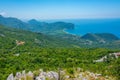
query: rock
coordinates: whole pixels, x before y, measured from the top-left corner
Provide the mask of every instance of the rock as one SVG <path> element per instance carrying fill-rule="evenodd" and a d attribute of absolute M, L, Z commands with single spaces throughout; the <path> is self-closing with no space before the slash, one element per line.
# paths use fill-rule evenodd
<path fill-rule="evenodd" d="M 65 79 L 69 79 L 71 77 L 67 75 L 66 77 L 65 75 Z"/>
<path fill-rule="evenodd" d="M 14 77 L 12 72 L 8 77 L 7 80 L 14 80 Z"/>
<path fill-rule="evenodd" d="M 46 76 L 48 74 L 46 72 L 42 72 L 38 75 L 41 76 Z"/>
<path fill-rule="evenodd" d="M 82 80 L 89 80 L 86 78 L 82 78 Z"/>
<path fill-rule="evenodd" d="M 41 80 L 40 77 L 36 77 L 35 80 Z"/>
<path fill-rule="evenodd" d="M 55 78 L 53 79 L 58 80 L 58 73 L 56 72 L 51 71 L 47 73 L 47 77 L 51 78 Z"/>
<path fill-rule="evenodd" d="M 20 72 L 17 72 L 15 78 L 15 79 L 19 79 L 17 80 L 21 79 L 22 76 Z"/>
<path fill-rule="evenodd" d="M 65 71 L 60 71 L 61 76 L 62 75 L 65 75 L 66 74 Z"/>
<path fill-rule="evenodd" d="M 79 78 L 83 78 L 83 75 L 81 74 L 79 74 Z"/>
<path fill-rule="evenodd" d="M 46 80 L 45 77 L 46 76 L 38 76 L 38 78 L 37 76 L 35 80 Z"/>
<path fill-rule="evenodd" d="M 97 76 L 103 76 L 100 74 L 94 74 Z"/>
<path fill-rule="evenodd" d="M 26 75 L 25 71 L 26 70 L 22 71 L 22 78 L 25 80 L 26 80 Z"/>
<path fill-rule="evenodd" d="M 30 71 L 29 71 L 26 76 L 27 80 L 33 80 L 34 78 L 34 74 Z"/>
<path fill-rule="evenodd" d="M 8 80 L 58 80 L 59 78 L 59 77 L 58 73 L 53 71 L 45 72 L 43 70 L 39 70 L 40 74 L 36 76 L 33 75 L 34 71 L 33 74 L 30 70 L 26 75 L 25 71 L 25 70 L 21 72 L 23 73 L 17 72 L 15 78 L 14 78 L 13 74 L 10 74 L 7 79 Z M 74 77 L 69 76 L 71 75 L 66 74 L 66 72 L 61 70 L 60 73 L 60 78 L 63 80 L 100 80 L 98 79 L 103 80 L 110 80 L 108 79 L 112 80 L 113 80 L 113 78 L 111 79 L 111 77 L 105 76 L 107 77 L 103 77 L 102 74 L 95 73 L 88 71 L 82 71 L 82 73 L 80 68 L 78 69 L 77 69 L 74 75 Z"/>
<path fill-rule="evenodd" d="M 5 35 L 4 34 L 0 34 L 1 37 L 5 37 Z"/>
<path fill-rule="evenodd" d="M 34 76 L 32 72 L 30 70 L 27 75 L 31 77 L 33 77 Z"/>

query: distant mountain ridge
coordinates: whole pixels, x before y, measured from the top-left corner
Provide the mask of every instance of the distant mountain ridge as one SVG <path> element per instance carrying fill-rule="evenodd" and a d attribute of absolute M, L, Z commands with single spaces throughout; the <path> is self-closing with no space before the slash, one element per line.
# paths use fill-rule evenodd
<path fill-rule="evenodd" d="M 93 41 L 98 41 L 102 40 L 107 41 L 112 41 L 119 40 L 119 38 L 113 34 L 109 33 L 88 33 L 86 34 L 80 38 L 85 39 Z"/>
<path fill-rule="evenodd" d="M 70 43 L 67 39 L 65 40 L 64 38 L 64 40 L 60 38 L 57 38 L 57 39 L 53 36 L 48 35 L 50 36 L 41 33 L 33 32 L 19 29 L 11 28 L 0 25 L 0 45 L 1 49 L 0 50 L 3 49 L 11 48 L 11 49 L 15 46 L 16 40 L 18 44 L 20 42 L 22 41 L 25 42 L 24 48 L 25 46 L 26 48 L 29 47 L 29 48 L 32 47 L 48 47 L 46 48 L 53 47 L 73 47 L 71 46 L 75 44 L 75 43 L 71 41 Z"/>
<path fill-rule="evenodd" d="M 74 24 L 71 23 L 59 22 L 52 23 L 40 22 L 34 19 L 28 21 L 27 23 L 20 20 L 16 18 L 9 17 L 7 18 L 0 15 L 0 24 L 8 27 L 19 28 L 17 29 L 29 30 L 34 32 L 38 32 L 45 33 L 45 34 L 52 33 L 58 31 L 60 31 L 64 29 L 74 29 Z"/>
<path fill-rule="evenodd" d="M 0 24 L 5 26 L 10 27 L 21 29 L 29 29 L 30 27 L 29 28 L 30 25 L 16 18 L 11 17 L 7 17 L 7 18 L 0 15 Z"/>
<path fill-rule="evenodd" d="M 114 34 L 108 33 L 88 33 L 82 36 L 78 36 L 67 33 L 63 30 L 68 29 L 74 29 L 74 24 L 70 23 L 60 22 L 49 23 L 43 22 L 38 21 L 34 19 L 27 21 L 29 22 L 24 22 L 16 18 L 10 18 L 12 17 L 6 18 L 2 16 L 0 16 L 0 25 L 4 26 L 7 28 L 1 27 L 0 33 L 0 37 L 1 35 L 3 38 L 4 34 L 1 33 L 2 32 L 10 32 L 5 34 L 7 35 L 11 34 L 10 37 L 13 33 L 14 34 L 16 35 L 12 38 L 16 37 L 16 39 L 21 40 L 21 38 L 27 40 L 31 39 L 35 41 L 36 43 L 37 41 L 37 44 L 41 46 L 41 42 L 42 44 L 42 46 L 48 46 L 52 45 L 54 48 L 54 46 L 59 47 L 59 46 L 63 47 L 63 45 L 67 47 L 88 47 L 86 48 L 95 47 L 108 47 L 113 48 L 117 47 L 118 48 L 120 43 L 120 39 L 116 36 Z M 28 31 L 26 35 L 26 31 L 23 30 L 27 30 Z M 39 36 L 42 40 L 42 41 L 38 38 Z M 13 29 L 14 31 L 9 30 L 9 29 Z M 13 28 L 18 28 L 14 30 Z M 18 34 L 19 38 L 17 36 Z M 43 36 L 45 37 L 40 37 Z M 21 31 L 22 30 L 24 31 Z M 31 41 L 30 42 L 31 44 Z"/>

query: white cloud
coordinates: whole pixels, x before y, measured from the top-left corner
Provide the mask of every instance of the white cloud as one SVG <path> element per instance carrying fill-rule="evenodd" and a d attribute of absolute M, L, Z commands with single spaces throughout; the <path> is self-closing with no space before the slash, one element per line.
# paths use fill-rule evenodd
<path fill-rule="evenodd" d="M 6 12 L 0 12 L 0 15 L 5 16 L 6 16 Z"/>

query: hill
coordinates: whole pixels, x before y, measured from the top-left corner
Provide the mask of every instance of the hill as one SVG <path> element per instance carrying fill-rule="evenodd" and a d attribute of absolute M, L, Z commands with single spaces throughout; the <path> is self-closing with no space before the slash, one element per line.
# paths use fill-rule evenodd
<path fill-rule="evenodd" d="M 89 33 L 83 36 L 82 37 L 70 34 L 65 32 L 64 30 L 67 29 L 74 29 L 74 24 L 70 23 L 60 22 L 49 23 L 43 22 L 38 21 L 34 19 L 27 21 L 29 22 L 24 22 L 16 18 L 14 18 L 10 17 L 6 18 L 2 16 L 0 16 L 0 24 L 5 26 L 3 27 L 1 27 L 1 32 L 6 32 L 3 34 L 1 33 L 0 36 L 7 35 L 9 36 L 6 36 L 10 39 L 5 38 L 8 40 L 11 39 L 12 41 L 19 40 L 24 40 L 28 42 L 30 42 L 30 44 L 39 46 L 44 47 L 81 47 L 90 48 L 97 47 L 114 48 L 119 48 L 120 44 L 119 38 L 114 35 L 110 33 L 102 33 L 98 34 L 98 33 L 95 34 Z M 9 33 L 6 33 L 7 31 Z M 15 29 L 12 29 L 13 28 Z"/>
<path fill-rule="evenodd" d="M 59 22 L 52 23 L 40 22 L 34 19 L 27 21 L 29 22 L 24 22 L 16 18 L 11 17 L 7 17 L 7 18 L 0 15 L 0 24 L 5 26 L 8 27 L 16 28 L 20 29 L 27 30 L 35 32 L 40 32 L 46 34 L 50 34 L 48 35 L 53 34 L 51 35 L 55 34 L 53 35 L 58 34 L 63 34 L 64 33 L 63 30 L 66 29 L 73 29 L 74 28 L 74 24 L 71 23 Z"/>
<path fill-rule="evenodd" d="M 30 27 L 29 28 L 30 25 L 16 18 L 11 17 L 7 17 L 7 18 L 0 15 L 0 24 L 5 26 L 8 27 L 16 28 L 21 29 L 29 29 Z"/>
<path fill-rule="evenodd" d="M 96 60 L 103 56 L 108 54 L 111 52 L 117 52 L 120 50 L 115 50 L 96 48 L 89 48 L 91 49 L 81 48 L 77 47 L 77 48 L 72 45 L 73 43 L 70 44 L 69 39 L 64 38 L 64 40 L 57 38 L 57 39 L 53 37 L 44 35 L 44 34 L 39 33 L 35 33 L 28 31 L 20 30 L 12 28 L 8 28 L 3 26 L 0 26 L 0 76 L 1 80 L 5 80 L 11 73 L 16 76 L 16 72 L 20 73 L 19 72 L 24 70 L 27 72 L 37 70 L 39 73 L 39 69 L 41 68 L 46 72 L 53 70 L 51 71 L 57 71 L 58 68 L 63 68 L 61 69 L 66 70 L 67 75 L 69 75 L 71 79 L 76 78 L 76 72 L 77 67 L 83 68 L 83 70 L 89 70 L 90 72 L 99 73 L 103 76 L 105 77 L 107 75 L 110 77 L 115 78 L 119 76 L 115 73 L 119 73 L 119 65 L 118 60 L 113 60 L 108 63 L 96 63 L 98 64 L 91 62 L 94 60 Z M 37 76 L 40 74 L 35 72 L 35 76 Z M 100 69 L 99 66 L 102 66 Z M 116 67 L 115 65 L 117 65 L 117 69 Z M 84 71 L 83 72 L 80 73 L 84 73 Z M 70 41 L 73 42 L 75 41 Z M 31 79 L 26 79 L 29 80 Z"/>
<path fill-rule="evenodd" d="M 88 33 L 86 34 L 80 38 L 85 39 L 93 41 L 100 41 L 98 42 L 102 41 L 106 42 L 104 41 L 108 42 L 106 41 L 112 41 L 119 40 L 119 38 L 113 34 L 109 33 L 94 33 L 96 34 L 90 33 Z"/>
<path fill-rule="evenodd" d="M 16 72 L 19 72 L 25 70 L 26 72 L 31 71 L 37 70 L 41 68 L 46 72 L 51 70 L 56 72 L 59 67 L 66 71 L 66 73 L 68 73 L 70 77 L 71 78 L 75 78 L 76 73 L 74 71 L 79 67 L 83 68 L 84 70 L 88 70 L 91 72 L 103 74 L 101 75 L 105 77 L 107 75 L 113 78 L 119 77 L 119 59 L 115 60 L 109 61 L 109 63 L 93 63 L 93 60 L 96 60 L 110 53 L 111 52 L 118 52 L 119 50 L 95 48 L 98 47 L 112 47 L 116 48 L 116 44 L 120 43 L 119 42 L 118 40 L 115 40 L 114 45 L 110 41 L 109 43 L 101 44 L 97 42 L 96 43 L 94 42 L 91 43 L 90 41 L 83 39 L 77 36 L 67 34 L 56 36 L 50 35 L 46 35 L 41 33 L 28 31 L 14 28 L 7 27 L 0 25 L 0 78 L 1 80 L 5 80 L 9 75 L 9 74 L 13 73 L 14 76 Z M 89 47 L 88 49 L 84 48 L 79 48 L 82 47 Z M 91 47 L 96 47 L 94 48 L 89 48 Z M 100 69 L 99 66 L 102 66 Z M 117 47 L 119 48 L 119 44 Z M 38 73 L 37 77 L 39 75 Z M 36 72 L 35 75 L 37 74 Z"/>
<path fill-rule="evenodd" d="M 24 41 L 25 42 L 25 46 L 23 47 L 30 47 L 28 48 L 33 47 L 73 47 L 71 46 L 75 43 L 71 43 L 71 41 L 60 39 L 62 38 L 57 38 L 53 36 L 44 35 L 44 34 L 36 32 L 27 31 L 19 29 L 6 27 L 1 25 L 0 26 L 0 43 L 1 49 L 11 48 L 15 46 L 16 44 L 16 40 L 20 41 Z"/>

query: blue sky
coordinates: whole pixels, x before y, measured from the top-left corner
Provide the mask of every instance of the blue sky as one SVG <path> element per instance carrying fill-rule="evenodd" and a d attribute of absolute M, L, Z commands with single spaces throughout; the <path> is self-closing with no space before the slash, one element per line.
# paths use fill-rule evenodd
<path fill-rule="evenodd" d="M 120 0 L 0 0 L 0 14 L 5 15 L 3 16 L 7 16 L 16 17 L 22 19 L 33 19 L 31 18 L 40 19 L 69 19 L 86 18 L 120 18 Z"/>

